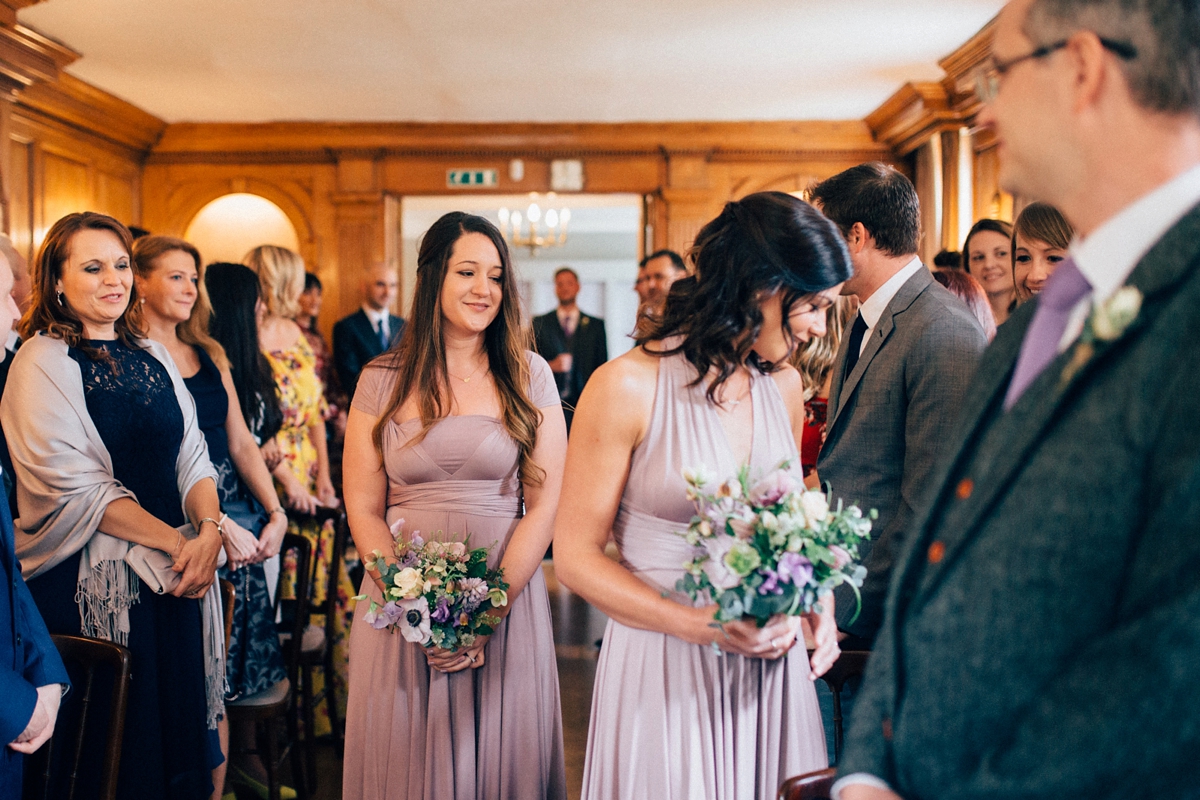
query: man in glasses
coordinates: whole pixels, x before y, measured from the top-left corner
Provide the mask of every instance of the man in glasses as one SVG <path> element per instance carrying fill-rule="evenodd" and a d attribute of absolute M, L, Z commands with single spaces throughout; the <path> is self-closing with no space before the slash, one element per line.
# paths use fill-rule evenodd
<path fill-rule="evenodd" d="M 1013 0 L 997 19 L 991 72 L 981 82 L 981 124 L 993 126 L 1000 149 L 1002 185 L 1019 196 L 1057 205 L 1079 231 L 1070 253 L 1038 298 L 1015 312 L 983 357 L 943 460 L 905 537 L 889 590 L 886 615 L 852 719 L 835 795 L 841 798 L 1104 798 L 1200 796 L 1200 694 L 1195 685 L 1200 656 L 1200 149 L 1200 0 Z"/>

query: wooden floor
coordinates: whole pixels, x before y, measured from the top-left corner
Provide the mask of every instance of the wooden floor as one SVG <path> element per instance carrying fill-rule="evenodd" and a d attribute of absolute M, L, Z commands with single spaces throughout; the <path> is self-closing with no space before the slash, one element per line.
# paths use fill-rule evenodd
<path fill-rule="evenodd" d="M 549 590 L 560 683 L 569 800 L 579 799 L 592 691 L 598 649 L 595 643 L 603 634 L 607 620 L 605 616 L 555 581 L 552 562 L 544 562 L 543 569 Z M 312 800 L 338 800 L 341 796 L 342 765 L 329 743 L 318 748 L 318 784 Z M 239 800 L 253 800 L 253 795 L 239 790 Z"/>

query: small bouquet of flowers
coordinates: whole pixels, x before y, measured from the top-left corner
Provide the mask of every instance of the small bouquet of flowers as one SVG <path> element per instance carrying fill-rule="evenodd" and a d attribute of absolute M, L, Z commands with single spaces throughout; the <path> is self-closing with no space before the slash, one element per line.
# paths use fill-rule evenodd
<path fill-rule="evenodd" d="M 747 466 L 709 492 L 710 479 L 700 470 L 683 470 L 689 496 L 698 510 L 683 535 L 695 549 L 695 557 L 684 565 L 686 572 L 675 587 L 694 601 L 701 598 L 718 605 L 715 618 L 719 624 L 747 617 L 755 619 L 761 628 L 775 614 L 796 615 L 820 610 L 819 601 L 843 582 L 852 586 L 857 594 L 867 570 L 858 563 L 860 543 L 869 540 L 875 510 L 866 515 L 855 505 L 831 509 L 827 495 L 819 491 L 806 489 L 784 464 L 751 485 Z"/>
<path fill-rule="evenodd" d="M 487 562 L 488 548 L 470 549 L 465 542 L 426 541 L 415 531 L 406 541 L 400 536 L 404 523 L 403 518 L 390 527 L 395 538 L 394 554 L 397 561 L 391 562 L 381 550 L 375 550 L 365 561 L 365 566 L 378 570 L 385 588 L 383 606 L 372 600 L 364 621 L 376 629 L 399 630 L 405 640 L 425 646 L 454 650 L 472 646 L 477 637 L 490 635 L 500 620 L 490 609 L 506 606 L 508 584 L 503 579 L 503 569 L 489 569 Z M 352 598 L 358 601 L 370 598 L 364 594 Z"/>

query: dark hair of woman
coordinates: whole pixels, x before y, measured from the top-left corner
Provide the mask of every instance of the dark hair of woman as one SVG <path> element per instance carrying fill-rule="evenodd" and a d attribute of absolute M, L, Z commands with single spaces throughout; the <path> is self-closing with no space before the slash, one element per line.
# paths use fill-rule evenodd
<path fill-rule="evenodd" d="M 208 265 L 204 278 L 212 308 L 209 325 L 209 333 L 223 348 L 228 359 L 238 401 L 248 426 L 263 443 L 273 438 L 282 425 L 283 418 L 276 384 L 269 364 L 259 348 L 255 308 L 260 296 L 259 278 L 252 270 L 240 264 L 218 262 Z"/>
<path fill-rule="evenodd" d="M 970 249 L 970 243 L 973 237 L 980 232 L 989 231 L 999 234 L 1011 240 L 1013 233 L 1012 226 L 1006 221 L 988 218 L 984 218 L 979 220 L 973 225 L 964 241 L 961 253 L 961 268 L 969 271 Z"/>
<path fill-rule="evenodd" d="M 112 363 L 111 357 L 104 349 L 93 347 L 85 337 L 83 322 L 66 303 L 59 300 L 56 286 L 70 253 L 70 243 L 75 234 L 83 230 L 98 230 L 111 232 L 117 237 L 132 263 L 132 237 L 128 229 L 116 219 L 96 212 L 81 212 L 67 215 L 55 222 L 48 232 L 34 260 L 31 278 L 30 306 L 20 321 L 19 330 L 22 338 L 29 339 L 41 330 L 81 351 L 91 360 Z M 138 312 L 138 297 L 136 285 L 131 284 L 128 306 L 114 325 L 117 339 L 128 347 L 141 347 L 137 340 L 146 336 Z"/>
<path fill-rule="evenodd" d="M 410 396 L 415 397 L 422 429 L 408 444 L 419 443 L 435 423 L 449 413 L 449 378 L 444 347 L 441 296 L 455 242 L 468 233 L 485 235 L 497 249 L 502 269 L 501 285 L 502 295 L 498 314 L 483 334 L 489 366 L 500 399 L 502 423 L 519 450 L 518 470 L 521 482 L 540 486 L 545 474 L 532 458 L 541 414 L 528 397 L 530 374 L 526 351 L 530 349 L 530 335 L 523 322 L 519 293 L 507 244 L 498 229 L 483 217 L 453 211 L 439 218 L 424 235 L 419 246 L 417 276 L 410 316 L 400 342 L 380 358 L 399 374 L 395 390 L 372 433 L 376 449 L 381 452 L 383 428 Z"/>
<path fill-rule="evenodd" d="M 963 270 L 955 268 L 938 268 L 931 273 L 936 281 L 964 302 L 982 327 L 989 343 L 994 337 L 996 332 L 995 318 L 985 292 L 978 280 Z"/>
<path fill-rule="evenodd" d="M 306 271 L 305 276 L 304 291 L 309 291 L 314 288 L 320 291 L 323 291 L 322 283 L 316 274 Z"/>
<path fill-rule="evenodd" d="M 836 226 L 807 203 L 783 192 L 761 192 L 727 204 L 721 214 L 700 230 L 690 253 L 696 274 L 676 281 L 669 291 L 663 315 L 656 325 L 635 340 L 639 346 L 679 334 L 684 338 L 677 346 L 661 351 L 646 350 L 659 355 L 683 354 L 699 373 L 694 385 L 700 384 L 714 367 L 717 375 L 706 390 L 709 401 L 716 402 L 716 392 L 741 364 L 751 363 L 762 373 L 774 372 L 780 364 L 762 362 L 750 352 L 763 324 L 760 302 L 777 292 L 781 293 L 783 335 L 794 347 L 795 341 L 787 322 L 794 305 L 851 277 L 852 269 L 846 244 Z"/>

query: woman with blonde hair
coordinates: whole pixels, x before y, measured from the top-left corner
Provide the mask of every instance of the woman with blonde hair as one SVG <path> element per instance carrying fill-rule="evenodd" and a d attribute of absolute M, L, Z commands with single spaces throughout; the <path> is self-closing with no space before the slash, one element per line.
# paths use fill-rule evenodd
<path fill-rule="evenodd" d="M 265 309 L 259 327 L 260 345 L 275 377 L 284 420 L 276 439 L 283 459 L 273 471 L 290 508 L 302 514 L 314 514 L 319 507 L 337 507 L 339 503 L 332 481 L 324 418 L 328 408 L 324 396 L 324 388 L 316 372 L 316 357 L 294 317 L 300 312 L 299 298 L 304 288 L 305 265 L 298 254 L 286 248 L 265 244 L 252 250 L 244 259 L 245 265 L 258 275 Z M 323 735 L 332 729 L 333 713 L 344 704 L 347 658 L 346 635 L 350 620 L 348 608 L 353 591 L 344 564 L 340 564 L 336 586 L 330 588 L 337 593 L 333 640 L 327 644 L 334 648 L 334 660 L 337 671 L 335 691 L 328 696 L 338 703 L 332 710 L 324 700 L 316 709 L 315 735 Z M 341 556 L 333 552 L 335 533 L 331 519 L 322 524 L 312 518 L 290 522 L 291 530 L 308 538 L 314 545 L 314 575 L 327 576 L 331 559 Z M 326 581 L 314 581 L 313 604 L 325 603 Z M 322 691 L 326 677 L 322 668 L 314 669 L 313 695 Z M 312 625 L 324 626 L 324 615 L 313 614 Z M 294 574 L 294 565 L 284 564 L 285 573 Z M 290 592 L 291 577 L 283 587 Z"/>
<path fill-rule="evenodd" d="M 566 445 L 566 427 L 558 392 L 547 361 L 531 351 L 507 244 L 495 226 L 481 217 L 455 211 L 440 218 L 422 238 L 411 319 L 398 346 L 371 363 L 363 372 L 349 414 L 343 461 L 347 512 L 358 552 L 393 551 L 392 526 L 403 520 L 401 535 L 420 534 L 489 548 L 488 564 L 503 567 L 509 602 L 496 611 L 503 618 L 490 635 L 459 651 L 426 648 L 364 622 L 369 603 L 361 602 L 351 633 L 351 681 L 347 720 L 343 796 L 347 800 L 432 800 L 465 798 L 561 800 L 567 796 L 558 684 L 549 600 L 540 564 L 552 537 Z M 379 602 L 382 588 L 377 572 L 364 578 L 362 592 Z"/>
<path fill-rule="evenodd" d="M 218 473 L 218 491 L 224 516 L 224 544 L 228 562 L 219 574 L 234 584 L 236 591 L 226 666 L 227 700 L 265 691 L 286 676 L 262 562 L 278 554 L 288 522 L 259 449 L 241 413 L 226 353 L 208 333 L 211 311 L 198 250 L 185 240 L 163 236 L 146 236 L 134 242 L 135 283 L 141 296 L 140 309 L 150 339 L 162 344 L 170 353 L 196 403 L 198 423 L 205 436 L 210 458 Z M 253 730 L 234 732 L 241 746 L 253 746 Z M 224 767 L 213 776 L 219 795 L 224 781 Z M 227 721 L 220 726 L 223 740 L 228 736 Z"/>
<path fill-rule="evenodd" d="M 800 373 L 804 385 L 805 424 L 800 450 L 803 473 L 806 479 L 815 474 L 817 458 L 824 440 L 827 417 L 827 405 L 831 379 L 838 349 L 847 326 L 857 313 L 858 301 L 853 297 L 840 297 L 826 309 L 826 334 L 822 337 L 813 337 L 799 347 L 790 362 Z"/>

